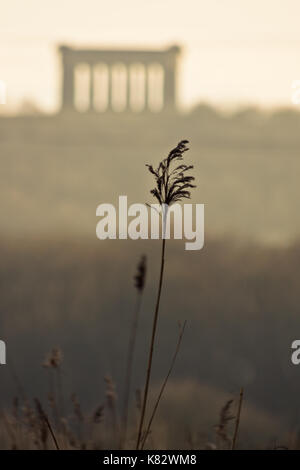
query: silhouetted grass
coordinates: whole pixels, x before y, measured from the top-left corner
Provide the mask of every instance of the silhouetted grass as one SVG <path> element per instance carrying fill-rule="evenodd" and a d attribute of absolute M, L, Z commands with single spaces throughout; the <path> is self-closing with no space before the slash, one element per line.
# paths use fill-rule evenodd
<path fill-rule="evenodd" d="M 152 165 L 147 165 L 150 173 L 154 175 L 156 186 L 151 190 L 151 194 L 158 200 L 161 209 L 162 225 L 162 244 L 159 281 L 154 315 L 146 376 L 141 413 L 140 421 L 137 440 L 136 449 L 139 449 L 142 438 L 143 428 L 147 404 L 155 342 L 160 301 L 164 274 L 165 254 L 166 240 L 165 236 L 166 232 L 166 225 L 168 213 L 168 207 L 174 203 L 180 201 L 185 198 L 190 198 L 190 189 L 195 187 L 191 182 L 196 178 L 185 173 L 194 167 L 181 163 L 173 169 L 172 164 L 176 165 L 183 160 L 184 153 L 188 150 L 187 146 L 188 140 L 181 140 L 178 144 L 169 154 L 166 158 L 162 160 L 155 170 Z"/>
<path fill-rule="evenodd" d="M 184 263 L 186 253 L 180 248 L 174 251 L 178 265 L 170 260 L 170 282 L 172 295 L 168 296 L 168 304 L 174 314 L 166 319 L 167 328 L 162 330 L 163 339 L 168 337 L 170 319 L 181 315 L 182 305 L 176 306 L 180 299 L 176 294 L 182 288 L 185 294 L 184 304 L 193 327 L 188 332 L 190 355 L 186 355 L 186 346 L 182 351 L 183 369 L 195 362 L 195 367 L 202 367 L 200 377 L 207 381 L 208 375 L 222 370 L 217 363 L 213 363 L 208 349 L 206 353 L 209 369 L 206 376 L 207 360 L 203 361 L 203 342 L 215 338 L 214 348 L 218 346 L 223 355 L 227 356 L 226 343 L 232 345 L 231 330 L 234 335 L 238 351 L 247 347 L 246 366 L 257 358 L 259 367 L 265 371 L 261 386 L 265 390 L 269 401 L 284 396 L 272 381 L 280 379 L 280 369 L 276 373 L 260 362 L 265 356 L 257 353 L 261 343 L 264 351 L 266 330 L 251 330 L 254 324 L 268 325 L 269 339 L 274 340 L 278 331 L 280 342 L 287 331 L 294 330 L 298 320 L 297 313 L 298 300 L 297 279 L 299 251 L 298 244 L 288 248 L 269 248 L 253 246 L 231 248 L 224 242 L 210 243 L 213 247 L 209 255 L 204 251 L 201 257 L 205 277 L 197 276 L 197 260 L 190 259 L 186 270 Z M 56 305 L 58 309 L 53 308 L 54 331 L 59 331 L 56 321 L 64 322 L 65 305 L 84 311 L 84 305 L 99 296 L 99 284 L 104 292 L 108 285 L 104 281 L 111 275 L 115 288 L 108 290 L 105 310 L 114 299 L 116 285 L 120 285 L 116 270 L 128 271 L 121 253 L 112 264 L 113 252 L 105 253 L 109 263 L 105 269 L 105 277 L 101 278 L 101 270 L 105 264 L 104 254 L 97 258 L 97 250 L 85 245 L 48 245 L 14 246 L 10 242 L 3 253 L 1 271 L 1 310 L 20 317 L 20 324 L 13 322 L 13 332 L 18 340 L 35 326 L 40 335 L 42 346 L 48 339 L 50 319 L 44 313 L 44 305 Z M 15 377 L 17 396 L 14 400 L 12 409 L 2 413 L 0 421 L 1 446 L 12 448 L 55 448 L 53 437 L 28 397 L 37 395 L 60 448 L 107 448 L 119 445 L 122 410 L 114 387 L 107 387 L 106 403 L 100 398 L 100 404 L 91 411 L 73 395 L 81 380 L 81 374 L 85 374 L 79 395 L 86 402 L 86 389 L 98 389 L 93 384 L 98 378 L 78 363 L 80 381 L 75 384 L 65 383 L 66 376 L 74 377 L 74 370 L 70 369 L 70 359 L 74 357 L 74 348 L 67 349 L 68 367 L 62 360 L 62 355 L 56 347 L 47 357 L 45 365 L 49 380 L 47 398 L 42 401 L 38 384 L 34 389 L 26 378 L 32 367 L 22 370 L 22 377 Z M 191 447 L 204 448 L 206 444 L 220 448 L 229 447 L 232 442 L 237 421 L 232 421 L 232 431 L 227 431 L 229 441 L 215 442 L 209 435 L 215 421 L 204 417 L 206 407 L 217 410 L 220 406 L 219 396 L 208 393 L 204 396 L 195 387 L 195 393 L 185 384 L 180 363 L 178 380 L 168 388 L 166 398 L 161 405 L 147 443 L 149 448 L 169 444 L 162 436 L 172 435 L 174 424 L 168 426 L 171 417 L 165 411 L 172 412 L 172 419 L 178 419 L 180 427 L 191 426 L 189 441 L 181 436 L 176 444 L 183 448 Z M 297 448 L 296 432 L 290 440 L 283 436 L 286 425 L 265 424 L 255 429 L 249 421 L 255 413 L 247 411 L 246 402 L 239 428 L 238 449 L 252 437 L 258 439 L 260 427 L 267 430 L 264 435 L 277 436 L 275 444 L 261 439 L 261 447 L 282 447 Z M 108 355 L 116 349 L 120 358 L 119 336 L 122 332 L 128 337 L 128 315 L 122 327 L 115 328 L 118 340 L 104 351 L 98 335 L 102 332 L 93 326 L 89 331 L 89 339 L 95 334 L 95 350 L 100 357 L 104 353 Z M 131 408 L 126 448 L 133 448 L 136 435 L 135 410 Z M 228 384 L 235 358 L 232 354 L 224 372 Z M 145 300 L 145 311 L 154 291 L 149 278 Z M 159 379 L 155 379 L 152 389 L 153 404 L 161 391 L 161 386 L 154 388 Z M 35 304 L 27 303 L 37 296 L 37 305 L 39 316 L 33 317 Z M 139 380 L 143 369 L 134 367 L 134 378 Z M 247 336 L 256 338 L 255 349 L 250 348 L 253 341 L 247 343 Z M 290 399 L 284 406 L 293 410 L 296 404 Z M 206 439 L 197 437 L 197 428 L 207 435 Z M 64 382 L 62 388 L 57 373 L 58 365 Z M 160 367 L 160 376 L 165 376 L 166 363 Z M 59 292 L 70 295 L 60 303 Z M 83 323 L 78 316 L 71 320 L 79 323 L 81 332 Z M 253 387 L 246 395 L 254 402 Z M 260 381 L 258 376 L 255 382 L 256 390 L 260 389 Z M 198 301 L 201 315 L 194 315 Z M 59 345 L 66 331 L 64 327 L 62 336 L 56 337 Z M 27 349 L 23 347 L 25 356 L 32 346 L 28 341 Z M 39 322 L 46 323 L 45 334 L 41 329 Z M 263 423 L 273 423 L 267 414 Z M 10 315 L 5 315 L 6 325 L 11 321 Z M 200 297 L 197 290 L 199 284 L 203 286 Z M 18 288 L 17 294 L 10 290 L 12 285 Z M 219 337 L 219 327 L 224 321 L 227 328 L 221 328 Z M 166 351 L 170 350 L 170 341 L 165 345 Z M 132 260 L 133 251 L 125 255 Z M 119 377 L 114 377 L 118 386 L 121 382 Z M 20 368 L 18 363 L 15 371 L 20 375 Z M 218 294 L 215 298 L 216 279 Z M 26 302 L 15 303 L 18 298 Z M 73 270 L 77 263 L 80 270 Z M 274 355 L 279 353 L 273 346 Z M 97 368 L 99 374 L 106 372 Z M 27 313 L 23 317 L 24 305 Z M 117 388 L 122 396 L 120 384 Z M 84 285 L 86 277 L 90 282 Z M 125 276 L 120 272 L 120 280 Z M 145 328 L 140 333 L 145 336 Z M 105 328 L 109 325 L 106 318 Z M 248 335 L 241 336 L 246 330 Z M 285 345 L 290 343 L 284 339 Z"/>

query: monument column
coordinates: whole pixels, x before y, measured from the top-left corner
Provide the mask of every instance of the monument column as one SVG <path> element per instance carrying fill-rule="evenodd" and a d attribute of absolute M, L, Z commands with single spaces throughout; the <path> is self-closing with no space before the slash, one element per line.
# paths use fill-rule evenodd
<path fill-rule="evenodd" d="M 93 63 L 91 63 L 89 64 L 90 70 L 90 75 L 89 86 L 90 84 L 89 93 L 89 111 L 93 111 L 94 109 L 94 78 L 95 80 L 94 73 L 94 67 Z"/>
<path fill-rule="evenodd" d="M 62 57 L 62 66 L 63 70 L 62 72 L 63 76 L 62 87 L 62 106 L 63 110 L 74 110 L 74 65 L 72 60 L 71 51 L 67 46 L 61 46 L 60 50 Z"/>
<path fill-rule="evenodd" d="M 131 95 L 130 97 L 131 90 L 130 81 L 131 83 L 130 68 L 130 64 L 126 64 L 126 105 L 125 109 L 126 111 L 130 111 L 131 105 Z"/>
<path fill-rule="evenodd" d="M 108 79 L 107 94 L 108 92 L 107 101 L 107 109 L 108 111 L 113 110 L 112 96 L 113 92 L 113 88 L 112 71 L 112 64 L 109 63 L 108 66 Z"/>
<path fill-rule="evenodd" d="M 166 59 L 163 65 L 164 75 L 164 98 L 163 96 L 164 103 L 163 108 L 173 110 L 176 108 L 176 89 L 177 61 L 177 57 L 180 51 L 179 47 L 175 46 L 167 51 Z"/>
<path fill-rule="evenodd" d="M 176 107 L 176 78 L 177 58 L 181 50 L 177 45 L 164 50 L 120 50 L 74 49 L 64 45 L 59 48 L 62 64 L 62 81 L 61 86 L 62 110 L 76 111 L 74 102 L 75 94 L 74 72 L 77 64 L 89 64 L 90 69 L 88 90 L 85 90 L 84 99 L 85 105 L 88 97 L 90 111 L 96 109 L 94 99 L 95 91 L 99 96 L 99 86 L 96 75 L 94 75 L 94 67 L 101 63 L 106 64 L 107 68 L 107 91 L 102 93 L 107 93 L 107 111 L 117 111 L 114 107 L 114 98 L 122 105 L 126 96 L 126 109 L 131 111 L 131 104 L 136 104 L 136 110 L 154 111 L 154 104 L 157 96 L 163 92 L 163 107 L 160 111 L 169 109 L 173 111 Z M 124 89 L 124 75 L 120 73 L 119 80 L 115 75 L 116 70 L 113 64 L 124 64 L 127 70 L 126 91 Z M 163 85 L 150 71 L 155 63 L 163 68 L 164 76 Z M 144 97 L 143 107 L 141 101 Z M 144 80 L 142 84 L 142 75 Z"/>
<path fill-rule="evenodd" d="M 176 105 L 176 89 L 174 65 L 173 63 L 169 63 L 169 59 L 166 64 L 165 64 L 163 68 L 164 72 L 164 83 L 163 104 L 163 108 L 168 109 L 174 109 Z"/>
<path fill-rule="evenodd" d="M 145 85 L 144 90 L 145 100 L 144 105 L 145 103 L 144 110 L 146 112 L 150 110 L 149 102 L 150 98 L 150 89 L 149 70 L 149 66 L 147 62 L 146 62 L 144 66 L 145 76 L 144 74 L 145 81 Z"/>

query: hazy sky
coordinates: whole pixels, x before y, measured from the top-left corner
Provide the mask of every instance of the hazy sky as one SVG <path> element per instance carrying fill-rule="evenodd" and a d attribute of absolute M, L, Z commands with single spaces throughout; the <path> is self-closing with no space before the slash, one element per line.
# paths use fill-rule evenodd
<path fill-rule="evenodd" d="M 118 0 L 2 0 L 0 10 L 0 79 L 7 82 L 9 103 L 13 105 L 24 98 L 33 99 L 46 109 L 53 110 L 58 105 L 59 93 L 59 64 L 55 44 L 63 42 L 79 45 L 132 46 L 165 46 L 176 42 L 184 47 L 181 65 L 180 84 L 180 100 L 185 106 L 203 100 L 217 104 L 254 103 L 265 106 L 291 103 L 291 82 L 300 78 L 300 0 Z"/>

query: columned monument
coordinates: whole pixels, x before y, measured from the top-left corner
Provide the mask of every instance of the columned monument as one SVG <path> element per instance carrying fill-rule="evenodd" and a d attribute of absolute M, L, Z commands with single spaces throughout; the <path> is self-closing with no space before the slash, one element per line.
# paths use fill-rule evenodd
<path fill-rule="evenodd" d="M 177 45 L 164 50 L 153 50 L 77 49 L 61 45 L 59 49 L 62 61 L 62 111 L 124 111 L 162 111 L 169 110 L 174 111 L 176 107 L 176 94 L 177 60 L 181 49 Z"/>

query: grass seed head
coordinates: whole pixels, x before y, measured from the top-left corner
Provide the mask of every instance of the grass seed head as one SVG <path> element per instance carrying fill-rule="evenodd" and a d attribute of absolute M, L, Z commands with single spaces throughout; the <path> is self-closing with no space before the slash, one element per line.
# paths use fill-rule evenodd
<path fill-rule="evenodd" d="M 150 192 L 158 201 L 160 205 L 165 204 L 169 206 L 174 203 L 186 198 L 190 199 L 191 194 L 190 189 L 197 187 L 192 182 L 196 179 L 192 176 L 186 174 L 189 170 L 193 169 L 193 165 L 187 165 L 183 163 L 179 163 L 183 161 L 183 155 L 189 148 L 187 147 L 188 141 L 186 140 L 182 140 L 177 145 L 169 154 L 166 158 L 162 160 L 155 170 L 152 165 L 145 165 L 149 168 L 150 173 L 154 175 L 156 186 Z M 178 162 L 179 165 L 174 167 Z"/>
<path fill-rule="evenodd" d="M 146 261 L 146 257 L 147 256 L 143 255 L 140 260 L 140 261 L 137 266 L 137 271 L 135 276 L 134 277 L 134 282 L 136 289 L 140 292 L 142 292 L 144 288 L 145 284 L 146 275 L 147 267 Z"/>

